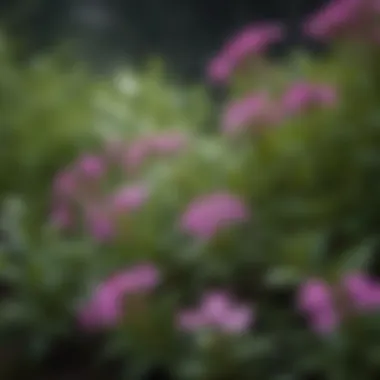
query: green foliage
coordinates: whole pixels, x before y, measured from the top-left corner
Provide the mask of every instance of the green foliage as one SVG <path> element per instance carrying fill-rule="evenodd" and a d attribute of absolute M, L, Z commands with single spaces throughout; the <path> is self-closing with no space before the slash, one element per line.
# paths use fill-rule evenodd
<path fill-rule="evenodd" d="M 56 57 L 43 57 L 29 65 L 17 61 L 8 45 L 8 41 L 3 36 L 1 40 L 0 63 L 0 111 L 1 115 L 0 139 L 2 159 L 0 165 L 0 199 L 16 194 L 27 199 L 33 215 L 41 215 L 42 210 L 46 210 L 46 197 L 48 196 L 52 177 L 56 171 L 74 157 L 83 147 L 92 145 L 96 139 L 93 125 L 95 120 L 93 111 L 92 96 L 94 89 L 89 77 L 78 66 L 66 70 L 59 66 Z"/>
<path fill-rule="evenodd" d="M 306 113 L 292 120 L 286 125 L 267 135 L 257 143 L 247 166 L 256 171 L 257 175 L 250 177 L 247 184 L 254 192 L 254 197 L 258 211 L 277 235 L 275 239 L 280 251 L 287 248 L 288 244 L 301 244 L 298 249 L 293 249 L 293 255 L 285 252 L 285 260 L 293 260 L 300 256 L 304 258 L 304 269 L 311 273 L 317 269 L 316 262 L 324 263 L 323 267 L 328 270 L 329 265 L 335 265 L 335 259 L 346 261 L 355 246 L 366 245 L 370 239 L 373 249 L 378 241 L 377 232 L 377 215 L 379 182 L 378 177 L 379 168 L 378 149 L 380 141 L 378 113 L 376 105 L 379 92 L 379 84 L 375 77 L 374 67 L 378 67 L 378 54 L 375 50 L 372 56 L 362 56 L 357 60 L 350 58 L 359 56 L 360 52 L 354 46 L 350 52 L 337 50 L 335 54 L 324 61 L 301 59 L 297 73 L 299 77 L 324 83 L 330 83 L 337 87 L 339 94 L 339 104 L 333 111 L 325 110 Z M 331 242 L 320 246 L 318 255 L 319 261 L 312 253 L 320 240 Z M 337 240 L 341 241 L 336 246 L 333 242 Z"/>
<path fill-rule="evenodd" d="M 99 90 L 96 96 L 96 105 L 100 115 L 98 121 L 107 137 L 113 132 L 118 136 L 134 136 L 135 134 L 174 128 L 184 130 L 198 131 L 204 129 L 207 122 L 210 117 L 210 110 L 211 104 L 206 92 L 201 86 L 193 86 L 185 90 L 173 83 L 160 60 L 153 60 L 137 75 L 133 70 L 124 69 L 116 72 L 113 76 L 112 85 L 107 79 L 99 84 Z"/>
<path fill-rule="evenodd" d="M 16 194 L 27 199 L 28 207 L 33 209 L 30 214 L 38 219 L 38 225 L 46 216 L 46 200 L 49 195 L 53 176 L 58 170 L 72 161 L 81 151 L 98 145 L 104 135 L 118 138 L 146 130 L 152 131 L 174 126 L 179 128 L 190 129 L 203 128 L 208 116 L 208 100 L 204 90 L 196 88 L 185 93 L 176 86 L 167 83 L 163 70 L 159 64 L 153 63 L 140 74 L 129 70 L 125 70 L 115 74 L 113 78 L 101 78 L 91 74 L 78 64 L 71 64 L 59 54 L 37 57 L 31 63 L 19 62 L 14 55 L 7 39 L 2 37 L 0 47 L 0 111 L 1 115 L 0 140 L 1 161 L 0 166 L 0 199 Z"/>

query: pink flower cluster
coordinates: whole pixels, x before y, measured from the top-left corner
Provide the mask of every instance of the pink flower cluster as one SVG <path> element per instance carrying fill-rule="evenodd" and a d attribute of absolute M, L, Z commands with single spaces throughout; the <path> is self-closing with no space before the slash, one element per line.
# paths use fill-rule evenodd
<path fill-rule="evenodd" d="M 247 306 L 236 303 L 232 299 L 227 293 L 221 292 L 212 292 L 204 294 L 199 307 L 181 312 L 178 317 L 178 324 L 181 329 L 192 332 L 204 329 L 211 329 L 219 331 L 223 333 L 232 334 L 242 333 L 248 330 L 250 326 L 254 321 L 254 313 L 253 309 Z"/>
<path fill-rule="evenodd" d="M 306 20 L 304 27 L 305 34 L 316 39 L 325 40 L 333 39 L 339 37 L 358 37 L 362 40 L 367 40 L 378 43 L 380 40 L 380 32 L 379 28 L 380 10 L 379 0 L 332 0 L 331 2 Z M 216 56 L 211 61 L 207 68 L 207 75 L 212 82 L 225 84 L 229 80 L 239 67 L 249 59 L 255 60 L 265 54 L 268 49 L 271 45 L 279 42 L 283 39 L 285 32 L 283 27 L 277 23 L 258 23 L 246 27 L 236 35 L 230 39 Z"/>
<path fill-rule="evenodd" d="M 171 132 L 162 132 L 158 134 L 151 134 L 140 138 L 133 142 L 125 153 L 123 159 L 123 163 L 129 173 L 135 173 L 144 163 L 148 158 L 153 157 L 170 156 L 179 153 L 188 146 L 188 138 L 184 133 L 175 131 L 175 132 L 169 131 Z"/>
<path fill-rule="evenodd" d="M 238 67 L 246 60 L 251 57 L 259 56 L 266 52 L 266 51 L 270 45 L 281 41 L 284 32 L 282 26 L 274 23 L 270 24 L 261 24 L 251 25 L 243 29 L 240 33 L 235 36 L 223 47 L 221 51 L 210 63 L 208 67 L 208 76 L 213 81 L 223 83 L 227 81 Z"/>
<path fill-rule="evenodd" d="M 87 199 L 95 198 L 98 183 L 105 175 L 108 169 L 105 160 L 100 156 L 89 154 L 81 156 L 71 167 L 58 173 L 54 180 L 53 187 L 53 208 L 51 217 L 54 224 L 61 228 L 67 228 L 72 224 L 73 204 L 80 202 L 85 194 Z"/>
<path fill-rule="evenodd" d="M 85 228 L 89 231 L 90 235 L 99 241 L 106 241 L 112 238 L 116 229 L 118 218 L 123 215 L 128 215 L 139 209 L 148 200 L 149 190 L 145 184 L 141 183 L 132 183 L 119 189 L 113 194 L 103 194 L 100 188 L 100 184 L 94 183 L 88 188 L 81 187 L 82 180 L 75 181 L 72 177 L 72 182 L 70 182 L 70 189 L 63 186 L 59 186 L 53 196 L 53 208 L 51 217 L 54 224 L 61 229 L 74 228 L 78 227 L 76 223 L 84 222 Z M 70 172 L 64 172 L 64 176 L 70 176 Z"/>
<path fill-rule="evenodd" d="M 275 124 L 279 115 L 276 114 L 273 102 L 268 93 L 264 92 L 260 92 L 251 94 L 241 100 L 235 101 L 228 105 L 222 117 L 222 131 L 229 135 L 236 134 L 243 131 L 250 123 L 258 129 Z"/>
<path fill-rule="evenodd" d="M 259 92 L 250 94 L 242 99 L 228 104 L 225 111 L 222 116 L 222 131 L 228 135 L 235 135 L 247 131 L 252 131 L 259 132 L 264 129 L 271 128 L 286 120 L 289 117 L 304 113 L 312 109 L 327 108 L 332 108 L 336 106 L 338 101 L 338 97 L 336 89 L 330 85 L 303 81 L 299 81 L 291 84 L 285 91 L 282 97 L 276 101 L 270 97 L 269 93 L 265 92 Z"/>
<path fill-rule="evenodd" d="M 380 14 L 379 0 L 333 0 L 318 12 L 310 17 L 306 22 L 304 28 L 306 34 L 316 39 L 325 40 L 340 37 L 357 37 L 372 40 L 376 31 L 376 25 L 378 25 Z"/>
<path fill-rule="evenodd" d="M 160 281 L 160 273 L 154 265 L 143 263 L 135 266 L 125 271 L 123 271 L 112 276 L 96 288 L 90 299 L 81 309 L 79 313 L 79 322 L 86 328 L 94 328 L 111 327 L 119 323 L 124 316 L 128 311 L 128 296 L 136 295 L 143 296 L 152 291 L 157 287 Z"/>
<path fill-rule="evenodd" d="M 338 305 L 338 300 L 335 294 L 334 288 L 322 279 L 310 279 L 304 283 L 299 290 L 297 302 L 299 309 L 309 316 L 311 326 L 318 334 L 325 334 L 334 331 L 339 325 L 343 317 L 349 312 L 359 313 L 362 312 L 370 312 L 376 310 L 380 310 L 380 282 L 375 281 L 363 273 L 358 272 L 348 274 L 343 276 L 338 287 L 343 293 L 343 298 L 348 304 L 343 310 Z"/>
<path fill-rule="evenodd" d="M 246 222 L 249 218 L 249 210 L 241 199 L 227 192 L 218 192 L 202 196 L 194 200 L 187 208 L 181 218 L 181 228 L 190 235 L 203 240 L 207 240 L 211 238 L 220 231 L 237 223 Z"/>
<path fill-rule="evenodd" d="M 84 155 L 78 159 L 73 168 L 64 171 L 58 174 L 58 175 L 55 179 L 53 187 L 56 194 L 63 197 L 75 195 L 79 187 L 82 187 L 88 184 L 88 180 L 99 180 L 105 173 L 107 169 L 104 161 L 101 157 L 94 155 Z"/>
<path fill-rule="evenodd" d="M 182 151 L 187 145 L 187 136 L 181 132 L 171 131 L 147 136 L 140 138 L 126 146 L 118 142 L 107 144 L 102 155 L 87 154 L 82 156 L 68 168 L 59 173 L 54 180 L 53 189 L 53 205 L 51 220 L 53 224 L 62 229 L 76 227 L 77 218 L 82 219 L 91 235 L 101 242 L 113 237 L 119 216 L 129 214 L 139 209 L 149 199 L 149 190 L 143 182 L 138 180 L 122 186 L 113 192 L 108 190 L 107 185 L 114 173 L 121 173 L 121 181 L 125 181 L 125 177 L 140 168 L 148 156 L 153 154 L 157 157 L 169 156 Z"/>
<path fill-rule="evenodd" d="M 84 211 L 85 223 L 91 235 L 99 241 L 106 241 L 114 237 L 117 228 L 118 220 L 123 216 L 129 215 L 141 208 L 149 198 L 149 189 L 145 184 L 139 183 L 133 183 L 122 187 L 115 192 L 90 204 L 84 206 Z"/>
<path fill-rule="evenodd" d="M 128 298 L 137 296 L 143 299 L 159 285 L 161 278 L 159 271 L 154 265 L 144 262 L 112 276 L 97 287 L 92 294 L 89 300 L 81 306 L 78 315 L 79 324 L 87 329 L 99 329 L 117 326 L 128 314 L 128 309 L 132 306 L 128 304 Z M 209 292 L 203 297 L 199 308 L 192 310 L 186 310 L 179 313 L 177 322 L 180 329 L 193 332 L 206 328 L 229 334 L 244 333 L 254 321 L 254 312 L 250 307 L 236 303 L 226 292 Z"/>
<path fill-rule="evenodd" d="M 321 335 L 330 334 L 338 328 L 343 318 L 356 313 L 366 313 L 380 310 L 380 282 L 374 280 L 362 273 L 358 272 L 344 275 L 337 286 L 332 286 L 322 279 L 316 278 L 311 278 L 300 287 L 297 298 L 297 308 L 308 316 L 311 327 L 316 333 Z M 81 308 L 78 315 L 80 324 L 87 329 L 112 327 L 119 324 L 128 313 L 128 297 L 137 296 L 142 300 L 157 287 L 161 280 L 160 273 L 154 265 L 147 263 L 142 263 L 112 276 L 97 287 L 88 301 Z M 226 334 L 240 334 L 246 332 L 255 321 L 255 308 L 238 302 L 227 292 L 221 291 L 209 291 L 204 294 L 198 306 L 180 311 L 176 317 L 177 327 L 186 332 L 195 332 L 203 330 L 210 330 Z M 341 296 L 346 304 L 338 301 Z M 341 295 L 335 291 L 342 291 Z"/>
<path fill-rule="evenodd" d="M 331 85 L 307 82 L 301 81 L 293 83 L 286 91 L 282 99 L 282 107 L 284 115 L 292 115 L 301 113 L 313 108 L 323 107 L 332 108 L 336 106 L 338 98 L 336 89 Z"/>

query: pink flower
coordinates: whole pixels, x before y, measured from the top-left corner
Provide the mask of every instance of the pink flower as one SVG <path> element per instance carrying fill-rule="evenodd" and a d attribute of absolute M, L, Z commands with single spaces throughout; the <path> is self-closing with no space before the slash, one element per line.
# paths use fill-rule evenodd
<path fill-rule="evenodd" d="M 329 309 L 333 303 L 332 291 L 329 285 L 325 281 L 318 279 L 312 278 L 303 283 L 298 292 L 297 300 L 297 304 L 300 310 L 308 312 L 312 312 L 318 310 Z"/>
<path fill-rule="evenodd" d="M 271 125 L 280 120 L 275 116 L 279 116 L 268 94 L 264 92 L 261 93 L 254 93 L 241 100 L 236 101 L 228 105 L 222 117 L 222 130 L 227 134 L 235 134 L 245 130 L 251 125 L 261 127 Z"/>
<path fill-rule="evenodd" d="M 323 40 L 338 37 L 342 35 L 357 35 L 373 21 L 375 24 L 374 12 L 376 12 L 376 0 L 333 0 L 310 18 L 305 24 L 304 29 L 306 34 L 314 38 Z"/>
<path fill-rule="evenodd" d="M 161 133 L 157 135 L 152 137 L 150 141 L 152 148 L 156 154 L 163 154 L 165 155 L 179 152 L 186 147 L 187 143 L 187 136 L 180 132 L 167 132 L 165 133 Z"/>
<path fill-rule="evenodd" d="M 77 164 L 77 168 L 78 168 L 80 173 L 84 174 L 86 178 L 93 179 L 99 179 L 105 172 L 105 165 L 103 159 L 99 156 L 87 154 L 80 158 Z"/>
<path fill-rule="evenodd" d="M 336 105 L 337 101 L 337 96 L 336 89 L 332 86 L 321 84 L 317 84 L 306 82 L 294 82 L 288 89 L 283 96 L 282 105 L 285 114 L 292 115 L 308 110 L 313 107 L 332 107 Z"/>
<path fill-rule="evenodd" d="M 330 333 L 336 329 L 339 324 L 339 317 L 337 312 L 335 309 L 334 301 L 331 288 L 325 281 L 318 279 L 308 279 L 299 289 L 297 297 L 297 305 L 299 309 L 308 316 L 311 327 L 317 333 L 321 334 Z"/>
<path fill-rule="evenodd" d="M 347 316 L 347 312 L 353 311 L 351 308 L 338 310 L 333 297 L 331 287 L 322 280 L 316 279 L 310 279 L 300 287 L 297 300 L 298 308 L 308 316 L 312 328 L 318 333 L 329 333 L 336 329 L 339 324 L 341 319 Z M 341 286 L 346 293 L 355 310 L 359 312 L 370 312 L 376 310 L 380 310 L 380 282 L 376 282 L 363 273 L 357 272 L 344 275 L 341 279 Z"/>
<path fill-rule="evenodd" d="M 105 166 L 103 160 L 97 156 L 88 154 L 81 157 L 73 168 L 64 170 L 58 174 L 54 180 L 53 187 L 54 195 L 59 198 L 72 198 L 80 192 L 83 183 L 82 179 L 99 179 L 105 172 Z"/>
<path fill-rule="evenodd" d="M 227 294 L 219 292 L 211 292 L 213 293 L 208 293 L 204 296 L 198 309 L 192 309 L 183 311 L 179 316 L 178 321 L 180 328 L 189 331 L 196 331 L 205 328 L 210 328 L 218 330 L 224 333 L 231 334 L 242 333 L 246 331 L 254 320 L 254 314 L 252 309 L 245 305 L 236 304 L 231 300 Z"/>
<path fill-rule="evenodd" d="M 148 190 L 146 186 L 141 184 L 137 184 L 133 185 L 129 185 L 121 189 L 113 196 L 112 203 L 114 209 L 117 212 L 133 211 L 141 207 L 146 201 L 149 195 Z"/>
<path fill-rule="evenodd" d="M 127 150 L 124 160 L 127 169 L 133 171 L 138 170 L 144 163 L 147 158 L 153 155 L 170 155 L 181 151 L 187 145 L 187 136 L 181 132 L 173 131 L 172 132 L 158 133 L 158 134 L 143 136 L 132 143 Z"/>
<path fill-rule="evenodd" d="M 283 27 L 278 24 L 260 23 L 262 24 L 257 24 L 251 25 L 245 28 L 231 40 L 227 42 L 226 46 L 224 51 L 233 58 L 238 60 L 243 59 L 252 54 L 257 55 L 263 54 L 270 45 L 271 44 L 281 41 L 284 33 Z"/>
<path fill-rule="evenodd" d="M 87 328 L 110 327 L 118 323 L 124 315 L 126 306 L 126 298 L 130 295 L 139 294 L 144 294 L 153 290 L 158 284 L 160 280 L 160 276 L 159 272 L 155 266 L 151 264 L 139 264 L 125 271 L 115 274 L 96 288 L 91 298 L 79 312 L 79 320 L 83 326 Z"/>
<path fill-rule="evenodd" d="M 106 283 L 98 288 L 92 298 L 79 312 L 79 320 L 82 326 L 90 329 L 94 328 L 111 327 L 120 322 L 120 319 L 123 314 L 123 298 L 124 294 L 115 290 L 111 285 Z"/>
<path fill-rule="evenodd" d="M 363 273 L 358 272 L 345 275 L 342 280 L 343 285 L 347 292 L 356 309 L 360 311 L 369 311 L 379 309 L 380 311 L 380 283 L 375 281 Z"/>
<path fill-rule="evenodd" d="M 190 204 L 183 215 L 181 221 L 181 226 L 184 231 L 200 239 L 210 239 L 220 230 L 236 223 L 246 221 L 249 217 L 249 211 L 243 202 L 238 198 L 226 192 L 220 192 L 209 195 L 201 196 Z"/>
<path fill-rule="evenodd" d="M 229 79 L 232 74 L 233 70 L 233 66 L 227 56 L 220 54 L 212 59 L 209 64 L 207 70 L 207 75 L 213 83 L 225 83 Z"/>
<path fill-rule="evenodd" d="M 283 37 L 284 32 L 282 27 L 278 24 L 269 24 L 259 24 L 251 25 L 243 29 L 240 33 L 235 36 L 225 45 L 220 54 L 211 61 L 208 68 L 208 75 L 210 79 L 216 82 L 225 82 L 232 75 L 234 71 L 243 61 L 252 56 L 257 56 L 263 54 L 271 44 L 279 42 Z"/>
<path fill-rule="evenodd" d="M 113 276 L 109 280 L 113 287 L 118 289 L 129 294 L 137 294 L 148 291 L 153 290 L 157 286 L 160 281 L 160 274 L 157 268 L 153 264 L 147 263 L 142 263 L 132 267 L 128 270 L 120 272 Z"/>

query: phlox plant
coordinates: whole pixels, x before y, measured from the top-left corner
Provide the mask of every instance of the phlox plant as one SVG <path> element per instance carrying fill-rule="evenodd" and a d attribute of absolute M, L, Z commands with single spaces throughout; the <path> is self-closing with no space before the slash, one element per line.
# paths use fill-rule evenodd
<path fill-rule="evenodd" d="M 206 70 L 210 80 L 226 87 L 230 94 L 220 117 L 218 135 L 210 136 L 173 126 L 163 131 L 145 130 L 126 139 L 107 139 L 96 148 L 86 150 L 59 170 L 51 184 L 50 211 L 46 229 L 50 239 L 77 247 L 78 256 L 51 249 L 50 256 L 39 253 L 56 264 L 56 291 L 70 288 L 54 309 L 66 323 L 62 332 L 75 331 L 78 337 L 93 337 L 104 333 L 103 358 L 117 358 L 121 371 L 116 378 L 141 380 L 158 368 L 164 378 L 197 380 L 262 379 L 377 379 L 379 374 L 380 288 L 377 258 L 380 162 L 378 156 L 379 133 L 380 61 L 378 31 L 380 9 L 378 0 L 335 0 L 305 20 L 304 32 L 306 36 L 329 43 L 332 48 L 326 57 L 318 58 L 296 52 L 280 63 L 269 62 L 264 55 L 273 43 L 280 42 L 286 32 L 281 25 L 265 23 L 249 26 L 228 41 Z M 46 317 L 45 284 L 27 299 Z M 48 266 L 35 265 L 43 278 L 54 279 Z M 64 278 L 57 258 L 62 258 L 62 272 L 71 262 L 76 271 Z M 27 262 L 36 263 L 29 255 Z"/>

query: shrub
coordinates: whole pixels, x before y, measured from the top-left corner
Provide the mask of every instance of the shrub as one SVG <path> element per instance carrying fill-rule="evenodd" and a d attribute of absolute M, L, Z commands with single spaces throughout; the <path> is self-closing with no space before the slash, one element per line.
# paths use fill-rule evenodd
<path fill-rule="evenodd" d="M 380 283 L 377 277 L 379 161 L 377 157 L 379 121 L 376 103 L 380 95 L 378 71 L 380 55 L 375 32 L 379 14 L 376 1 L 337 0 L 307 25 L 306 31 L 320 19 L 324 20 L 322 34 L 312 32 L 313 36 L 332 38 L 332 52 L 322 60 L 299 53 L 279 65 L 266 61 L 261 52 L 272 39 L 270 26 L 251 27 L 229 42 L 219 58 L 226 69 L 224 78 L 230 85 L 230 100 L 221 116 L 221 134 L 209 137 L 188 130 L 154 133 L 149 131 L 110 148 L 108 144 L 87 152 L 57 175 L 59 186 L 53 188 L 52 212 L 58 204 L 69 215 L 68 219 L 53 218 L 47 226 L 44 244 L 36 248 L 37 254 L 25 249 L 24 264 L 12 266 L 10 258 L 5 260 L 10 286 L 21 291 L 8 301 L 39 310 L 36 325 L 18 323 L 36 336 L 59 337 L 50 332 L 46 318 L 62 327 L 63 335 L 73 331 L 90 336 L 105 332 L 104 354 L 118 359 L 122 371 L 115 378 L 141 379 L 157 368 L 176 379 L 216 379 L 249 378 L 278 379 L 335 378 L 339 379 L 376 378 L 379 372 L 378 357 Z M 39 278 L 53 280 L 56 288 L 44 284 L 31 295 L 24 290 L 34 289 L 31 275 L 24 271 L 30 267 L 39 272 Z M 21 317 L 33 313 L 20 311 L 6 326 L 16 326 Z M 62 317 L 56 319 L 47 308 L 52 300 L 57 305 L 55 311 Z M 334 18 L 337 5 L 344 8 L 345 18 Z M 51 289 L 57 289 L 52 298 L 44 298 Z M 69 173 L 70 182 L 59 181 Z M 65 290 L 61 298 L 55 295 Z"/>
<path fill-rule="evenodd" d="M 60 53 L 37 57 L 29 63 L 19 61 L 8 40 L 2 35 L 0 50 L 0 80 L 1 144 L 2 160 L 0 166 L 0 199 L 15 195 L 25 198 L 28 204 L 28 212 L 31 216 L 31 225 L 40 225 L 46 216 L 46 198 L 49 194 L 52 178 L 55 172 L 75 158 L 82 150 L 98 146 L 105 136 L 111 139 L 120 135 L 125 137 L 143 130 L 154 130 L 173 126 L 185 128 L 202 128 L 208 117 L 208 99 L 202 88 L 195 88 L 183 93 L 178 86 L 168 83 L 162 66 L 154 62 L 140 73 L 126 69 L 116 73 L 110 78 L 97 77 L 77 63 L 73 64 L 70 60 L 63 59 Z"/>

